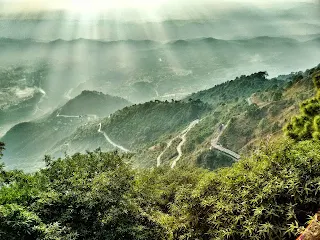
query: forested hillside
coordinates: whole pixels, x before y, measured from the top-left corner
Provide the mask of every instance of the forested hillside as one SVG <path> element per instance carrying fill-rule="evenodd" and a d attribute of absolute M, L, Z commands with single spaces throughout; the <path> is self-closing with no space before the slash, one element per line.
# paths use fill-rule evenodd
<path fill-rule="evenodd" d="M 252 94 L 258 91 L 261 92 L 265 91 L 269 89 L 276 89 L 285 85 L 287 83 L 281 79 L 280 81 L 276 78 L 270 80 L 266 78 L 268 74 L 267 72 L 259 72 L 251 75 L 238 77 L 233 80 L 225 82 L 210 89 L 205 90 L 195 93 L 190 96 L 191 99 L 199 99 L 205 102 L 211 103 L 215 106 L 220 103 L 226 103 L 243 99 L 249 98 Z"/>
<path fill-rule="evenodd" d="M 118 147 L 112 145 L 108 140 L 104 139 L 103 132 L 112 141 L 122 146 L 132 152 L 135 152 L 153 145 L 157 142 L 159 138 L 167 134 L 175 133 L 193 121 L 201 118 L 212 110 L 211 106 L 198 100 L 186 102 L 182 101 L 156 101 L 130 106 L 116 112 L 109 117 L 101 120 L 97 120 L 84 126 L 79 127 L 75 133 L 65 139 L 56 146 L 56 149 L 59 149 L 61 145 L 67 142 L 69 146 L 69 153 L 73 153 L 79 151 L 83 152 L 84 149 L 91 150 L 100 147 L 103 149 L 114 149 Z M 150 160 L 149 166 L 155 165 L 155 161 Z M 99 124 L 101 124 L 101 128 L 99 133 Z"/>
<path fill-rule="evenodd" d="M 262 139 L 266 139 L 273 135 L 279 135 L 282 128 L 298 110 L 299 103 L 313 95 L 314 91 L 311 78 L 313 74 L 320 70 L 319 66 L 303 72 L 299 72 L 268 79 L 266 71 L 240 77 L 209 89 L 191 95 L 180 101 L 175 100 L 167 101 L 154 100 L 143 104 L 130 105 L 128 101 L 93 91 L 85 91 L 48 115 L 38 120 L 19 124 L 12 128 L 2 139 L 7 145 L 6 154 L 4 160 L 13 167 L 24 168 L 29 165 L 31 169 L 37 169 L 39 165 L 30 166 L 31 161 L 41 163 L 40 159 L 46 154 L 61 158 L 65 154 L 83 153 L 100 148 L 104 151 L 109 151 L 115 149 L 127 151 L 134 153 L 133 161 L 136 166 L 151 167 L 161 164 L 170 165 L 179 157 L 179 164 L 191 164 L 212 169 L 222 166 L 229 166 L 234 160 L 217 150 L 211 143 L 215 141 L 223 147 L 236 153 L 246 153 L 257 145 Z M 195 120 L 200 121 L 189 129 L 189 125 Z M 219 130 L 221 126 L 225 126 L 223 133 Z"/>
<path fill-rule="evenodd" d="M 28 122 L 24 122 L 16 125 L 7 132 L 1 139 L 2 141 L 6 142 L 7 148 L 4 161 L 12 168 L 23 168 L 26 170 L 33 170 L 38 169 L 41 164 L 41 160 L 45 154 L 50 153 L 50 149 L 67 136 L 71 135 L 78 127 L 83 125 L 100 117 L 105 117 L 126 106 L 130 105 L 129 102 L 121 98 L 111 96 L 98 92 L 84 91 L 77 97 L 69 101 L 64 105 L 51 113 L 41 118 Z"/>
<path fill-rule="evenodd" d="M 314 89 L 312 81 L 313 74 L 320 70 L 320 65 L 304 72 L 292 73 L 288 75 L 283 75 L 270 80 L 265 78 L 265 72 L 256 73 L 248 76 L 244 76 L 201 92 L 192 95 L 184 100 L 187 101 L 199 98 L 199 100 L 207 102 L 212 106 L 212 111 L 205 115 L 197 125 L 193 127 L 187 135 L 186 143 L 182 146 L 183 155 L 180 164 L 192 164 L 205 167 L 212 169 L 222 166 L 230 165 L 234 160 L 212 147 L 212 142 L 215 141 L 222 146 L 237 153 L 241 153 L 246 154 L 250 149 L 254 149 L 261 141 L 281 135 L 281 130 L 290 119 L 294 115 L 298 113 L 298 105 L 304 100 L 310 97 L 314 94 Z M 166 150 L 167 143 L 176 137 L 179 133 L 173 133 L 162 138 L 151 148 L 140 151 L 133 158 L 147 166 L 151 158 L 154 163 L 158 156 L 164 151 L 166 152 L 161 156 L 163 164 L 169 164 L 174 158 L 178 156 L 177 146 L 180 142 L 174 143 Z M 220 132 L 221 125 L 225 125 L 223 132 Z M 241 86 L 247 86 L 242 91 Z"/>
<path fill-rule="evenodd" d="M 185 166 L 172 169 L 161 167 L 150 169 L 133 169 L 126 163 L 132 155 L 113 153 L 104 153 L 98 150 L 84 154 L 76 154 L 62 159 L 54 160 L 49 157 L 45 159 L 46 167 L 30 175 L 19 171 L 6 171 L 1 166 L 0 177 L 0 237 L 5 240 L 26 239 L 146 239 L 258 239 L 290 240 L 296 238 L 307 223 L 309 219 L 319 208 L 320 143 L 317 136 L 317 118 L 313 118 L 312 112 L 319 111 L 319 89 L 315 97 L 301 105 L 301 115 L 305 114 L 305 125 L 313 128 L 302 128 L 307 137 L 299 138 L 289 131 L 298 133 L 301 125 L 294 125 L 302 117 L 293 118 L 292 123 L 288 125 L 289 139 L 284 136 L 275 141 L 265 141 L 259 148 L 247 155 L 231 166 L 210 172 L 200 168 Z M 315 72 L 314 80 L 318 89 L 319 76 Z"/>

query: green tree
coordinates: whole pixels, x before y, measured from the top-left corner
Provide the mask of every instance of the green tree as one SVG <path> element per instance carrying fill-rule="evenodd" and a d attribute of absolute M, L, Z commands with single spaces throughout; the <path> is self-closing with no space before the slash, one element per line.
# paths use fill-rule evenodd
<path fill-rule="evenodd" d="M 316 96 L 303 102 L 300 106 L 300 115 L 293 117 L 291 121 L 285 126 L 285 131 L 286 135 L 295 140 L 298 141 L 310 139 L 314 139 L 319 140 L 320 138 L 320 74 L 319 72 L 314 75 L 313 80 L 315 86 L 317 91 Z"/>
<path fill-rule="evenodd" d="M 145 217 L 140 211 L 139 207 L 131 197 L 133 190 L 134 172 L 128 164 L 124 163 L 123 157 L 116 152 L 110 153 L 103 153 L 99 150 L 85 154 L 79 154 L 54 161 L 47 161 L 49 167 L 40 171 L 38 178 L 42 180 L 39 187 L 42 191 L 40 199 L 33 203 L 33 209 L 45 223 L 51 223 L 58 222 L 63 226 L 68 227 L 71 233 L 76 234 L 78 239 L 94 240 L 99 239 L 157 239 L 157 225 L 151 220 Z"/>
<path fill-rule="evenodd" d="M 0 142 L 0 160 L 3 155 L 3 151 L 5 150 L 5 144 L 2 142 Z"/>

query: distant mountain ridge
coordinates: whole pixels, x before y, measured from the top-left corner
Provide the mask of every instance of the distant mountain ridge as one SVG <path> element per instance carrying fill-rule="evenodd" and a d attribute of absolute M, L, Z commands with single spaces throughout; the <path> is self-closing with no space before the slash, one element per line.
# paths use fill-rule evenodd
<path fill-rule="evenodd" d="M 111 41 L 100 39 L 94 39 L 80 38 L 68 40 L 62 39 L 57 39 L 50 41 L 42 41 L 31 38 L 3 38 L 5 37 L 0 38 L 0 43 L 25 43 L 50 44 L 75 43 L 79 42 L 86 43 L 84 42 L 90 43 L 101 44 L 105 45 L 124 44 L 129 44 L 148 45 L 152 46 L 153 45 L 161 45 L 185 43 L 190 43 L 207 42 L 211 43 L 234 42 L 259 41 L 265 42 L 266 40 L 271 41 L 283 41 L 299 43 L 300 42 L 307 42 L 318 39 L 320 34 L 316 34 L 308 35 L 311 39 L 299 41 L 292 37 L 268 36 L 260 36 L 248 38 L 230 39 L 222 39 L 211 37 L 203 37 L 188 39 L 181 39 L 166 41 L 165 42 L 161 41 L 147 40 L 149 39 L 141 40 L 128 39 L 126 40 L 115 40 Z M 304 38 L 308 38 L 305 35 Z"/>

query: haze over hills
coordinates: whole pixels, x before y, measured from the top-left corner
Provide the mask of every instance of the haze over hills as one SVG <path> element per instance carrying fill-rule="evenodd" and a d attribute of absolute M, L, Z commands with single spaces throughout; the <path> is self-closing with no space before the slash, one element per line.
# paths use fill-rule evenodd
<path fill-rule="evenodd" d="M 228 39 L 251 38 L 265 35 L 275 37 L 301 36 L 320 33 L 320 24 L 318 16 L 319 4 L 313 1 L 305 2 L 293 2 L 273 1 L 268 4 L 260 0 L 256 1 L 234 2 L 230 1 L 216 2 L 209 1 L 205 3 L 201 1 L 180 1 L 174 0 L 156 9 L 148 9 L 148 4 L 144 4 L 145 10 L 130 8 L 126 9 L 123 5 L 121 9 L 108 9 L 87 13 L 85 11 L 96 5 L 92 4 L 78 11 L 73 9 L 51 11 L 53 10 L 14 12 L 0 13 L 0 27 L 2 31 L 2 37 L 18 39 L 32 38 L 36 40 L 49 41 L 60 39 L 69 40 L 81 38 L 109 41 L 127 40 L 131 39 L 136 40 L 171 41 L 175 40 L 213 37 L 221 39 Z M 81 6 L 84 2 L 74 4 L 73 8 Z M 60 29 L 54 32 L 50 29 Z M 109 6 L 113 3 L 104 3 Z M 130 0 L 126 5 L 130 5 Z"/>
<path fill-rule="evenodd" d="M 89 8 L 83 0 L 79 6 L 71 5 L 66 9 L 51 9 L 46 4 L 39 5 L 39 9 L 10 8 L 18 3 L 0 2 L 8 11 L 1 12 L 0 27 L 1 31 L 0 48 L 1 83 L 0 98 L 8 96 L 8 100 L 0 102 L 1 109 L 4 103 L 7 108 L 15 104 L 14 109 L 19 109 L 19 114 L 11 113 L 10 122 L 1 123 L 0 130 L 2 135 L 12 126 L 23 118 L 30 120 L 51 112 L 85 90 L 99 91 L 108 94 L 121 97 L 135 103 L 141 103 L 156 99 L 164 100 L 181 99 L 191 93 L 208 88 L 241 75 L 265 70 L 273 77 L 278 75 L 313 67 L 318 63 L 320 23 L 318 16 L 318 4 L 313 2 L 280 2 L 265 6 L 262 2 L 233 3 L 215 4 L 211 2 L 185 3 L 168 2 L 162 5 L 156 10 L 143 3 L 148 11 L 123 8 L 114 10 L 105 9 L 108 14 L 96 11 L 85 12 Z M 12 85 L 4 86 L 9 80 Z"/>
<path fill-rule="evenodd" d="M 119 98 L 109 96 L 96 92 L 85 91 L 46 117 L 30 122 L 19 124 L 12 128 L 1 140 L 7 143 L 4 160 L 9 167 L 22 167 L 26 170 L 32 170 L 38 168 L 41 164 L 44 154 L 49 154 L 56 157 L 100 148 L 104 151 L 116 150 L 134 153 L 132 160 L 135 165 L 141 167 L 151 167 L 156 166 L 160 155 L 161 164 L 171 165 L 174 159 L 178 157 L 177 147 L 181 144 L 181 161 L 215 168 L 231 160 L 229 155 L 218 156 L 218 151 L 210 150 L 211 142 L 219 133 L 218 129 L 221 124 L 227 125 L 219 138 L 219 142 L 228 149 L 237 153 L 244 152 L 253 147 L 255 143 L 269 134 L 276 134 L 295 112 L 293 107 L 313 94 L 312 88 L 311 75 L 319 70 L 319 66 L 304 72 L 299 72 L 268 79 L 266 72 L 260 72 L 246 76 L 240 76 L 235 79 L 200 92 L 192 94 L 182 100 L 175 100 L 162 102 L 158 100 L 136 105 Z M 166 150 L 166 143 L 175 138 L 194 121 L 199 121 L 186 132 L 186 142 L 182 144 L 179 136 Z M 215 163 L 208 159 L 215 159 Z"/>
<path fill-rule="evenodd" d="M 177 134 L 187 128 L 190 123 L 211 112 L 210 108 L 217 110 L 223 102 L 236 106 L 232 99 L 238 97 L 240 102 L 258 91 L 266 91 L 273 85 L 282 86 L 288 79 L 276 76 L 308 69 L 318 64 L 320 23 L 317 17 L 317 5 L 312 3 L 274 4 L 268 7 L 248 3 L 242 5 L 226 4 L 224 8 L 217 8 L 207 3 L 200 8 L 198 4 L 194 5 L 193 12 L 190 7 L 185 8 L 184 15 L 175 8 L 157 15 L 153 18 L 131 18 L 139 13 L 132 11 L 125 19 L 99 13 L 83 14 L 82 9 L 75 13 L 64 11 L 34 11 L 2 13 L 0 21 L 1 34 L 0 43 L 0 136 L 9 143 L 5 161 L 14 156 L 20 158 L 23 154 L 23 149 L 27 149 L 28 161 L 38 161 L 45 152 L 61 156 L 68 148 L 70 153 L 100 147 L 105 150 L 111 150 L 118 144 L 128 150 L 145 152 L 145 148 L 152 147 L 158 148 L 159 139 L 166 139 L 171 134 Z M 160 122 L 169 118 L 170 111 L 188 115 L 172 120 L 168 132 Z M 42 135 L 36 141 L 47 143 L 46 147 L 33 151 L 33 137 Z M 110 119 L 102 119 L 131 103 L 139 105 L 132 107 L 133 110 L 124 109 Z M 265 81 L 264 77 L 253 77 L 252 73 L 264 73 L 260 71 L 267 71 L 271 80 Z M 169 148 L 177 147 L 183 139 L 180 135 Z M 231 142 L 233 150 L 239 151 L 248 140 L 236 146 Z M 193 107 L 199 104 L 197 119 L 191 114 Z M 235 78 L 235 83 L 218 86 L 212 89 L 208 89 Z M 183 101 L 167 104 L 159 102 L 150 105 L 150 101 Z M 149 165 L 147 158 L 150 154 L 146 151 L 142 165 Z M 24 140 L 14 143 L 22 131 L 25 135 Z M 202 121 L 190 130 L 190 133 L 202 125 Z M 247 79 L 241 75 L 248 75 L 248 79 L 256 79 L 253 84 Z M 66 126 L 64 131 L 55 131 L 61 126 Z M 60 119 L 63 115 L 71 118 Z M 121 13 L 128 10 L 118 9 Z M 105 132 L 110 141 L 104 137 Z M 143 119 L 147 116 L 150 121 Z M 229 87 L 238 91 L 229 90 Z M 154 124 L 160 128 L 154 128 Z"/>
<path fill-rule="evenodd" d="M 207 240 L 211 239 L 222 240 L 320 240 L 319 210 L 320 199 L 320 2 L 315 0 L 172 0 L 0 0 L 0 240 Z"/>
<path fill-rule="evenodd" d="M 21 110 L 24 117 L 29 116 L 26 112 L 38 107 L 48 113 L 85 90 L 94 90 L 121 97 L 136 103 L 145 102 L 154 99 L 180 99 L 193 92 L 205 89 L 241 75 L 266 70 L 272 76 L 309 68 L 317 64 L 319 52 L 318 41 L 320 26 L 318 15 L 318 4 L 313 2 L 281 2 L 266 6 L 260 2 L 214 4 L 209 2 L 164 3 L 156 10 L 144 4 L 148 10 L 143 13 L 135 8 L 131 9 L 105 9 L 108 14 L 98 12 L 84 13 L 87 7 L 84 2 L 68 6 L 78 10 L 73 12 L 68 9 L 52 9 L 44 4 L 32 4 L 38 10 L 14 8 L 18 3 L 5 1 L 0 3 L 4 7 L 1 13 L 0 26 L 1 31 L 0 48 L 1 53 L 0 60 L 2 83 L 9 81 L 15 83 L 8 88 L 1 85 L 1 95 L 6 96 L 15 91 L 29 93 L 28 97 L 37 93 L 28 110 Z M 5 104 L 23 101 L 10 98 Z M 2 134 L 8 129 L 9 124 L 1 130 Z M 16 123 L 20 121 L 18 116 L 12 120 Z M 37 106 L 35 102 L 39 102 L 41 97 L 41 104 Z M 32 77 L 31 73 L 38 74 Z"/>
<path fill-rule="evenodd" d="M 31 39 L 18 40 L 14 39 L 1 39 L 0 49 L 4 54 L 0 56 L 0 61 L 3 67 L 2 76 L 9 76 L 4 79 L 3 84 L 7 83 L 8 87 L 1 89 L 2 94 L 7 94 L 15 89 L 22 90 L 29 89 L 40 94 L 46 94 L 41 103 L 43 109 L 53 109 L 64 103 L 69 99 L 79 94 L 84 90 L 95 90 L 122 97 L 133 102 L 144 102 L 153 99 L 180 99 L 194 91 L 205 89 L 214 85 L 236 77 L 240 75 L 265 70 L 272 76 L 288 72 L 305 69 L 317 64 L 319 52 L 318 41 L 314 39 L 301 42 L 293 39 L 285 38 L 260 37 L 251 39 L 237 40 L 223 40 L 212 38 L 173 41 L 164 44 L 152 41 L 123 41 L 109 42 L 81 39 L 69 41 L 59 40 L 48 42 L 38 42 Z M 30 75 L 31 73 L 41 75 L 41 80 Z M 21 68 L 17 72 L 16 68 Z"/>
<path fill-rule="evenodd" d="M 3 141 L 6 141 L 8 148 L 7 148 L 5 160 L 8 166 L 21 168 L 23 166 L 26 170 L 33 169 L 37 166 L 41 166 L 41 161 L 38 161 L 43 158 L 44 154 L 48 153 L 55 144 L 74 132 L 78 127 L 86 124 L 99 118 L 106 117 L 118 110 L 130 105 L 131 103 L 118 97 L 114 97 L 97 92 L 83 91 L 80 95 L 69 101 L 64 105 L 45 116 L 29 122 L 19 123 L 12 128 L 2 137 Z M 31 160 L 34 164 L 29 164 Z"/>

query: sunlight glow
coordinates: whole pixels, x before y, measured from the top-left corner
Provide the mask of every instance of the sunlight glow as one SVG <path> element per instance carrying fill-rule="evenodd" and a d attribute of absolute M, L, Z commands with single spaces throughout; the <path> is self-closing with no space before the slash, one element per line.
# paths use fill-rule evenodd
<path fill-rule="evenodd" d="M 154 0 L 147 0 L 57 0 L 53 1 L 45 0 L 0 0 L 0 13 L 7 12 L 31 12 L 40 11 L 61 10 L 75 12 L 80 12 L 84 13 L 93 12 L 97 13 L 102 12 L 111 11 L 115 9 L 120 9 L 146 11 L 150 10 L 155 11 L 161 9 L 165 11 L 169 10 L 173 6 L 185 7 L 186 6 L 204 6 L 208 5 L 215 6 L 216 9 L 226 9 L 245 4 L 249 4 L 266 7 L 280 4 L 289 4 L 297 2 L 316 2 L 316 0 L 218 0 L 214 1 L 210 0 Z"/>
<path fill-rule="evenodd" d="M 111 0 L 90 0 L 92 1 L 84 0 L 71 0 L 71 2 L 66 1 L 64 7 L 71 10 L 78 11 L 100 11 L 117 8 L 142 8 L 157 7 L 169 1 L 167 0 L 155 0 L 151 1 L 147 0 L 119 0 L 115 1 Z"/>

